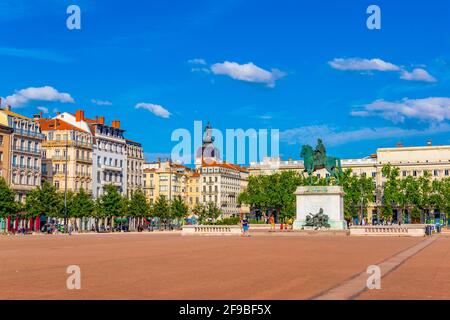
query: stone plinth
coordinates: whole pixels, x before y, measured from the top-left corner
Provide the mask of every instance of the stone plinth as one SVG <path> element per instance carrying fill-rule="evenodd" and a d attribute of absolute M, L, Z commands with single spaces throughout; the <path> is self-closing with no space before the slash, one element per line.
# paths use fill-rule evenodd
<path fill-rule="evenodd" d="M 307 214 L 314 214 L 312 215 L 319 213 L 320 209 L 323 208 L 323 213 L 327 215 L 329 218 L 330 229 L 337 230 L 343 230 L 347 229 L 347 224 L 344 218 L 344 201 L 343 203 L 344 192 L 342 186 L 302 186 L 297 188 L 295 193 L 296 197 L 296 211 L 297 215 L 296 220 L 294 223 L 294 229 L 302 229 L 305 223 Z"/>

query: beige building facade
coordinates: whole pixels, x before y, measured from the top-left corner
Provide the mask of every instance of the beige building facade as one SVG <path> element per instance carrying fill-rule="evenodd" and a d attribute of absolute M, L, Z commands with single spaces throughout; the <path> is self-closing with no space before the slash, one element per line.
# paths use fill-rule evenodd
<path fill-rule="evenodd" d="M 143 149 L 141 144 L 127 139 L 126 141 L 127 149 L 127 197 L 130 199 L 134 192 L 138 190 L 142 190 L 143 186 L 143 174 L 144 156 Z"/>
<path fill-rule="evenodd" d="M 191 169 L 182 165 L 173 163 L 169 160 L 161 161 L 150 163 L 145 163 L 143 167 L 143 186 L 144 192 L 150 204 L 154 204 L 159 197 L 164 196 L 167 200 L 171 201 L 180 195 L 185 202 L 188 203 L 187 187 L 189 176 L 193 173 Z"/>
<path fill-rule="evenodd" d="M 92 159 L 94 137 L 89 127 L 77 113 L 75 121 L 76 125 L 67 122 L 60 118 L 46 119 L 40 119 L 42 130 L 47 139 L 43 142 L 44 155 L 43 164 L 43 173 L 44 179 L 56 187 L 57 191 L 66 191 L 78 192 L 81 188 L 92 195 L 92 183 L 93 175 L 92 167 L 93 157 Z"/>
<path fill-rule="evenodd" d="M 7 180 L 16 195 L 16 201 L 24 202 L 27 194 L 32 190 L 41 185 L 41 169 L 42 151 L 41 146 L 44 136 L 41 132 L 39 122 L 35 120 L 11 111 L 11 107 L 7 106 L 4 109 L 0 109 L 3 118 L 7 119 L 8 126 L 13 130 L 10 137 L 10 167 Z"/>
<path fill-rule="evenodd" d="M 9 127 L 7 114 L 3 113 L 0 113 L 0 177 L 3 177 L 8 184 L 9 182 L 11 166 L 11 140 L 13 129 Z"/>

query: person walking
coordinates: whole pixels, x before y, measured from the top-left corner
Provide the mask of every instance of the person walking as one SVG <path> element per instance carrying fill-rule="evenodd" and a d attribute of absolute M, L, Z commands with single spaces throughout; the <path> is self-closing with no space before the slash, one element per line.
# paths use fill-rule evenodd
<path fill-rule="evenodd" d="M 269 219 L 269 222 L 271 226 L 270 230 L 273 231 L 271 230 L 275 231 L 275 222 L 274 215 L 272 214 Z"/>
<path fill-rule="evenodd" d="M 249 224 L 248 220 L 246 216 L 244 216 L 242 220 L 242 226 L 243 234 L 241 235 L 248 237 L 249 235 Z"/>

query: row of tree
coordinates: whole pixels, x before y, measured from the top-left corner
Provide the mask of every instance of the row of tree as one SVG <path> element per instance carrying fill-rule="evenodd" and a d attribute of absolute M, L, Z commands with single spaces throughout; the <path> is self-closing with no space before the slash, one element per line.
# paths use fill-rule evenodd
<path fill-rule="evenodd" d="M 425 217 L 433 211 L 445 213 L 450 213 L 450 178 L 439 180 L 433 179 L 428 171 L 419 177 L 408 176 L 401 178 L 399 168 L 387 165 L 382 168 L 382 174 L 385 179 L 383 185 L 377 188 L 374 178 L 363 175 L 356 175 L 349 169 L 344 171 L 340 182 L 345 192 L 344 201 L 344 217 L 349 220 L 355 217 L 367 216 L 367 210 L 370 205 L 378 208 L 379 218 L 389 219 L 393 217 L 394 213 L 398 214 L 397 218 L 403 220 L 407 213 L 413 222 L 417 222 Z M 255 210 L 264 212 L 274 210 L 283 221 L 283 219 L 295 216 L 295 197 L 294 193 L 297 187 L 310 185 L 325 186 L 333 183 L 332 179 L 313 177 L 311 182 L 310 178 L 293 171 L 286 171 L 270 175 L 252 176 L 249 179 L 247 190 L 239 195 L 238 202 L 249 205 Z"/>
<path fill-rule="evenodd" d="M 44 182 L 41 187 L 35 189 L 27 195 L 25 204 L 20 203 L 15 201 L 14 193 L 9 187 L 4 179 L 0 177 L 0 217 L 4 218 L 9 217 L 15 217 L 17 213 L 21 213 L 21 218 L 31 218 L 38 217 L 42 215 L 53 218 L 94 218 L 97 220 L 103 219 L 112 223 L 112 218 L 134 218 L 141 222 L 143 218 L 156 217 L 165 220 L 179 220 L 185 218 L 188 214 L 188 207 L 180 196 L 176 197 L 170 202 L 163 196 L 159 197 L 152 207 L 147 201 L 144 193 L 140 189 L 133 193 L 131 199 L 122 196 L 114 186 L 110 185 L 106 185 L 104 194 L 95 200 L 83 189 L 76 193 L 70 191 L 65 194 L 57 191 L 56 188 L 47 182 Z M 67 206 L 63 205 L 66 200 Z"/>

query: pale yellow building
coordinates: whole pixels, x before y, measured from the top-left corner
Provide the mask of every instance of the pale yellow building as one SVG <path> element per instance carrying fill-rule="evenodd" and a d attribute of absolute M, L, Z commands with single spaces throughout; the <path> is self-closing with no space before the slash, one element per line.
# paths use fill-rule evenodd
<path fill-rule="evenodd" d="M 16 195 L 16 201 L 24 202 L 27 194 L 32 190 L 41 185 L 41 166 L 42 152 L 41 145 L 44 138 L 40 129 L 39 122 L 34 119 L 29 118 L 12 111 L 10 106 L 6 106 L 4 109 L 0 109 L 3 118 L 7 120 L 8 127 L 12 128 L 12 133 L 10 137 L 10 167 L 9 169 L 7 180 Z"/>
<path fill-rule="evenodd" d="M 143 186 L 144 192 L 150 204 L 154 204 L 159 196 L 164 196 L 169 202 L 180 195 L 187 205 L 188 203 L 188 197 L 186 189 L 188 182 L 188 177 L 192 174 L 192 170 L 185 166 L 167 161 L 159 161 L 151 163 L 145 163 L 143 167 Z"/>
<path fill-rule="evenodd" d="M 191 211 L 196 205 L 200 204 L 201 195 L 200 178 L 200 174 L 194 170 L 192 174 L 188 176 L 187 181 L 187 185 L 186 189 L 187 195 L 187 203 Z"/>
<path fill-rule="evenodd" d="M 78 192 L 82 187 L 87 193 L 92 193 L 92 186 L 93 172 L 92 168 L 93 160 L 92 156 L 94 137 L 89 126 L 84 120 L 84 113 L 78 110 L 75 116 L 75 126 L 59 118 L 40 120 L 42 131 L 45 134 L 46 138 L 42 145 L 44 150 L 43 171 L 44 179 L 54 185 L 58 191 L 65 191 L 67 182 L 67 191 Z"/>

